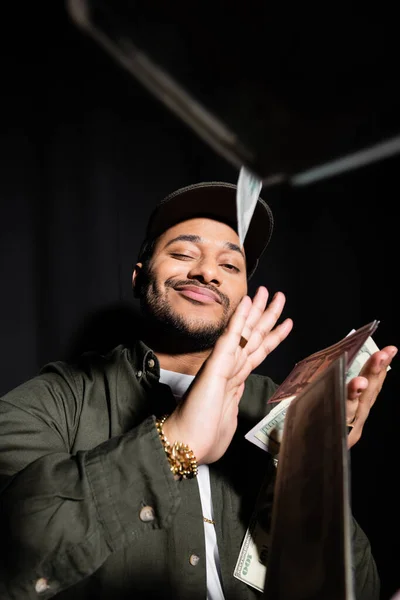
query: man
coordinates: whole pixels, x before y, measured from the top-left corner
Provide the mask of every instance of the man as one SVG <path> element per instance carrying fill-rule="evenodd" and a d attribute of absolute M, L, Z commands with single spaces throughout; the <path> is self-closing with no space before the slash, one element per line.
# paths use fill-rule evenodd
<path fill-rule="evenodd" d="M 2 430 L 0 445 L 2 551 L 0 599 L 15 600 L 36 598 L 95 599 L 156 598 L 230 600 L 261 597 L 259 592 L 233 577 L 233 571 L 264 475 L 272 471 L 272 457 L 244 439 L 244 434 L 268 412 L 267 401 L 277 386 L 269 378 L 251 373 L 284 340 L 293 328 L 291 319 L 280 320 L 286 299 L 280 291 L 270 301 L 267 289 L 261 286 L 253 299 L 247 296 L 247 280 L 253 273 L 272 233 L 273 219 L 269 207 L 259 198 L 243 249 L 236 232 L 235 185 L 211 182 L 179 189 L 155 207 L 133 276 L 133 287 L 144 315 L 141 335 L 128 347 L 119 346 L 106 356 L 86 355 L 76 364 L 51 363 L 39 375 L 7 394 L 0 403 Z M 348 438 L 349 447 L 356 443 L 397 348 L 389 346 L 371 356 L 361 375 L 348 384 L 347 418 L 354 423 Z M 378 599 L 379 581 L 367 538 L 354 520 L 353 545 L 357 598 Z"/>

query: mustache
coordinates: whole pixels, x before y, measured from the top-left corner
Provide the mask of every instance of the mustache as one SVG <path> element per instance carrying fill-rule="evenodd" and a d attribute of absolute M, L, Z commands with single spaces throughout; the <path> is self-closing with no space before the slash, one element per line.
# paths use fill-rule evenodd
<path fill-rule="evenodd" d="M 187 285 L 199 287 L 199 289 L 207 289 L 209 290 L 218 296 L 221 302 L 222 306 L 226 309 L 230 306 L 230 301 L 228 297 L 213 286 L 205 284 L 201 284 L 195 280 L 177 280 L 170 278 L 165 281 L 165 286 L 173 288 L 187 286 Z"/>

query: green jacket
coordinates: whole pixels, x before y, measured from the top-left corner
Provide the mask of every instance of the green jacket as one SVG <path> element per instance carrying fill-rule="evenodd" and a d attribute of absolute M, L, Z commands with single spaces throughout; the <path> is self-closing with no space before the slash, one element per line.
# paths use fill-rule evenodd
<path fill-rule="evenodd" d="M 75 365 L 58 362 L 47 365 L 38 376 L 9 392 L 0 402 L 0 523 L 0 596 L 1 600 L 25 600 L 56 597 L 60 600 L 102 600 L 143 599 L 206 600 L 206 566 L 203 520 L 197 480 L 174 481 L 154 423 L 156 417 L 174 410 L 175 401 L 169 387 L 159 383 L 159 363 L 152 351 L 139 341 L 133 349 L 118 347 L 107 356 L 86 355 Z M 247 381 L 240 408 L 238 429 L 228 450 L 221 460 L 210 466 L 211 486 L 225 600 L 261 598 L 261 594 L 232 575 L 263 477 L 270 464 L 271 456 L 244 439 L 244 434 L 265 415 L 269 407 L 266 402 L 277 387 L 268 377 L 252 374 Z M 353 544 L 357 599 L 379 599 L 379 581 L 368 540 L 353 519 Z M 190 558 L 193 554 L 200 558 L 196 565 Z"/>

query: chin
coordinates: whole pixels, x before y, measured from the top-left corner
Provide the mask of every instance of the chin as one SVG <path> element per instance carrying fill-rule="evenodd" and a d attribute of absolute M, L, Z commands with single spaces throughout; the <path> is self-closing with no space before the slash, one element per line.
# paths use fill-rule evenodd
<path fill-rule="evenodd" d="M 141 305 L 145 315 L 165 339 L 171 337 L 183 340 L 195 349 L 207 349 L 212 347 L 225 329 L 228 320 L 228 316 L 221 304 L 204 304 L 197 302 L 189 302 L 185 299 L 169 301 L 159 299 L 156 294 L 152 295 L 148 293 L 142 297 Z"/>
<path fill-rule="evenodd" d="M 202 336 L 206 335 L 211 335 L 213 338 L 218 332 L 218 336 L 221 329 L 220 323 L 210 322 L 204 322 L 197 324 L 192 323 L 187 326 L 187 330 L 188 334 L 193 335 Z"/>

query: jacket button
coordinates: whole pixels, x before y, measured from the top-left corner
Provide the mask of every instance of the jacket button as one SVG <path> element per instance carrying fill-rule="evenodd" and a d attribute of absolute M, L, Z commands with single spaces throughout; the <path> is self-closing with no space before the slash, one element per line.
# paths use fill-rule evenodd
<path fill-rule="evenodd" d="M 142 371 L 140 369 L 136 374 L 139 379 L 142 375 Z"/>
<path fill-rule="evenodd" d="M 155 365 L 155 363 L 154 358 L 153 360 L 152 358 L 148 360 L 148 364 L 147 362 L 149 368 L 153 368 Z"/>
<path fill-rule="evenodd" d="M 36 581 L 35 586 L 35 590 L 38 594 L 44 592 L 50 587 L 46 578 L 40 578 Z"/>
<path fill-rule="evenodd" d="M 192 554 L 189 559 L 190 564 L 193 566 L 197 566 L 200 560 L 200 557 L 198 555 L 194 554 Z"/>
<path fill-rule="evenodd" d="M 150 522 L 154 520 L 155 519 L 155 515 L 154 510 L 151 506 L 144 506 L 141 510 L 139 516 L 141 521 L 146 522 Z"/>

